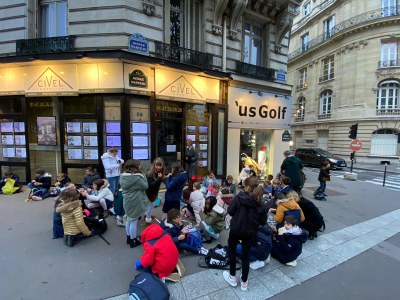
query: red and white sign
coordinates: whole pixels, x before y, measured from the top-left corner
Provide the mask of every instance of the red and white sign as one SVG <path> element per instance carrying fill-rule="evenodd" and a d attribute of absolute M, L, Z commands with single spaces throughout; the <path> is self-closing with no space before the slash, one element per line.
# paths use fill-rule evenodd
<path fill-rule="evenodd" d="M 357 151 L 361 149 L 362 148 L 362 144 L 360 140 L 356 139 L 354 140 L 350 143 L 350 147 L 352 151 Z"/>

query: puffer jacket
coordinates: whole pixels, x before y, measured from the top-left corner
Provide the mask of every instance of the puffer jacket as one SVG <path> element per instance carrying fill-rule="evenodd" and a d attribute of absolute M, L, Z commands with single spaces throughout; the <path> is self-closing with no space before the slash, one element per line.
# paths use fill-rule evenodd
<path fill-rule="evenodd" d="M 121 174 L 120 183 L 122 189 L 123 199 L 123 205 L 124 209 L 129 221 L 137 218 L 141 216 L 146 212 L 148 204 L 150 203 L 147 197 L 145 192 L 148 187 L 148 183 L 146 178 L 143 174 L 139 173 L 127 173 L 125 172 Z"/>
<path fill-rule="evenodd" d="M 178 251 L 174 243 L 171 238 L 168 234 L 164 234 L 163 229 L 157 224 L 152 224 L 143 231 L 141 235 L 141 240 L 143 244 L 144 251 L 141 257 L 140 256 L 140 261 L 144 268 L 150 267 L 153 273 L 158 275 L 160 278 L 165 277 L 171 274 L 174 270 L 178 262 L 178 258 L 179 256 Z"/>
<path fill-rule="evenodd" d="M 90 235 L 90 231 L 84 222 L 82 209 L 81 206 L 81 200 L 78 199 L 74 201 L 66 203 L 62 202 L 57 206 L 56 211 L 57 213 L 61 213 L 63 226 L 65 235 L 76 235 L 82 233 L 87 236 Z"/>
<path fill-rule="evenodd" d="M 301 220 L 299 221 L 303 222 L 305 219 L 303 212 L 298 204 L 295 200 L 287 200 L 283 201 L 278 199 L 277 203 L 278 207 L 277 205 L 276 213 L 274 217 L 275 222 L 279 224 L 283 222 L 284 220 L 284 212 L 288 210 L 300 210 L 300 214 Z"/>
<path fill-rule="evenodd" d="M 271 256 L 279 261 L 284 264 L 296 260 L 298 256 L 302 253 L 302 244 L 306 242 L 308 238 L 308 233 L 305 229 L 298 228 L 298 231 L 295 233 L 285 233 L 282 235 L 275 234 L 275 240 L 272 244 L 272 249 Z"/>
<path fill-rule="evenodd" d="M 184 171 L 174 176 L 170 176 L 166 178 L 165 183 L 167 191 L 166 190 L 165 197 L 165 201 L 180 201 L 182 198 L 182 192 L 184 187 L 187 180 L 187 172 Z"/>
<path fill-rule="evenodd" d="M 271 252 L 272 246 L 272 231 L 268 225 L 265 225 L 260 227 L 256 234 L 255 242 L 253 244 L 251 248 L 251 254 L 257 258 L 257 260 L 263 261 L 267 259 L 267 258 Z"/>
<path fill-rule="evenodd" d="M 88 199 L 92 201 L 98 201 L 103 198 L 107 200 L 112 201 L 114 200 L 114 196 L 110 189 L 109 188 L 109 184 L 107 180 L 104 180 L 104 184 L 103 185 L 100 189 L 96 195 L 88 195 L 87 199 Z"/>
<path fill-rule="evenodd" d="M 224 226 L 224 210 L 220 205 L 216 204 L 214 206 L 209 214 L 205 214 L 204 212 L 200 212 L 200 216 L 202 221 L 203 221 L 213 229 L 215 233 L 219 233 L 223 230 Z"/>
<path fill-rule="evenodd" d="M 105 169 L 106 177 L 113 177 L 120 176 L 120 167 L 124 162 L 124 160 L 118 157 L 118 154 L 114 157 L 107 153 L 104 153 L 101 157 L 104 168 Z M 120 161 L 119 163 L 117 162 Z"/>

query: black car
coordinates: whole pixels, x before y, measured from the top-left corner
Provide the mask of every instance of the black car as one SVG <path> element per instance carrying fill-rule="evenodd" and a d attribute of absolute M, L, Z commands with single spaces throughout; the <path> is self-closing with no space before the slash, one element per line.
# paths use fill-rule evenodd
<path fill-rule="evenodd" d="M 319 148 L 298 148 L 295 153 L 295 157 L 296 156 L 301 159 L 303 165 L 308 165 L 318 167 L 320 167 L 325 160 L 330 160 L 330 169 L 341 169 L 347 167 L 346 161 L 342 158 L 333 155 L 327 151 Z"/>

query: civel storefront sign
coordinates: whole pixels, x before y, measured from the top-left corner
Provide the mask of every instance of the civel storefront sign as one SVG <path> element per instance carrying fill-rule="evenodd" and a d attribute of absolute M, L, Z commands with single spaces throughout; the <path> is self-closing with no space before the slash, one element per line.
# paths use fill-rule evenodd
<path fill-rule="evenodd" d="M 202 103 L 206 102 L 219 103 L 219 81 L 214 79 L 198 76 L 190 75 L 185 73 L 156 69 L 155 73 L 156 91 L 156 97 L 159 99 L 163 99 L 180 101 Z"/>
<path fill-rule="evenodd" d="M 291 118 L 291 96 L 283 96 L 270 93 L 251 90 L 233 87 L 229 87 L 228 94 L 229 113 L 228 122 L 228 128 L 235 128 L 286 129 L 290 128 Z"/>

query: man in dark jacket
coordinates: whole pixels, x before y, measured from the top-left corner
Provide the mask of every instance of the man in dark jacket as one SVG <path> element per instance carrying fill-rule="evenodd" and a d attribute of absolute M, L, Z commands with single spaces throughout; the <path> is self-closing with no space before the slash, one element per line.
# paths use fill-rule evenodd
<path fill-rule="evenodd" d="M 194 149 L 192 140 L 188 139 L 186 142 L 186 153 L 185 158 L 187 175 L 189 181 L 192 180 L 192 176 L 197 174 L 196 161 L 197 163 L 198 158 L 198 154 L 195 149 Z"/>
<path fill-rule="evenodd" d="M 298 227 L 298 222 L 297 218 L 292 215 L 287 215 L 284 220 L 284 227 L 281 227 L 276 235 L 272 245 L 272 250 L 271 255 L 276 259 L 282 263 L 291 266 L 297 266 L 296 258 L 302 253 L 302 244 L 306 242 L 308 237 L 308 232 L 305 230 Z"/>
<path fill-rule="evenodd" d="M 302 173 L 303 165 L 300 159 L 292 154 L 290 150 L 287 150 L 283 153 L 285 158 L 281 166 L 281 173 L 290 178 L 290 182 L 289 184 L 292 188 L 294 191 L 299 192 L 304 184 L 302 176 Z"/>

